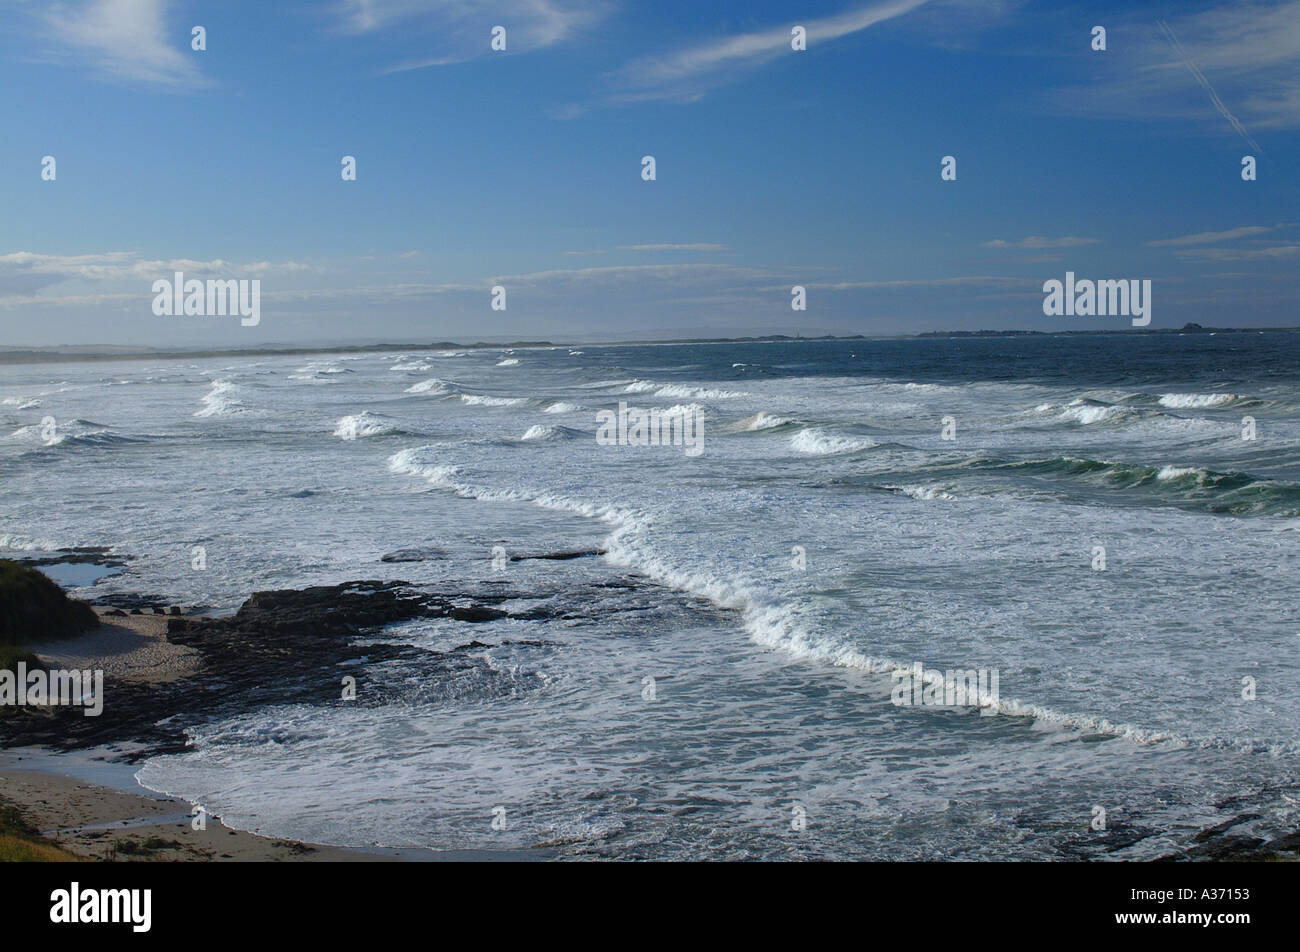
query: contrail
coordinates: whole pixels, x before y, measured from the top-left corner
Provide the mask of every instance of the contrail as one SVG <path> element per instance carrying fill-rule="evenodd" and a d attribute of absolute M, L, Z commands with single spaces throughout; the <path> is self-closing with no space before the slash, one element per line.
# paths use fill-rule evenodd
<path fill-rule="evenodd" d="M 1228 109 L 1204 75 L 1187 54 L 1171 28 L 1162 20 L 1157 20 L 1158 24 L 1182 61 L 1198 82 L 1206 91 L 1215 107 L 1231 124 L 1234 128 L 1252 147 L 1257 152 L 1263 152 L 1262 148 L 1250 135 L 1242 124 Z"/>

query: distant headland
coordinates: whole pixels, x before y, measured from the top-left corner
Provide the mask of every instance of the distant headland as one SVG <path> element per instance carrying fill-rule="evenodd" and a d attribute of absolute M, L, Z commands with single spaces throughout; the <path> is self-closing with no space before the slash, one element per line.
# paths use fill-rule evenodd
<path fill-rule="evenodd" d="M 754 336 L 644 339 L 555 343 L 547 340 L 529 340 L 465 343 L 449 341 L 425 342 L 416 341 L 303 346 L 288 344 L 251 347 L 168 349 L 120 345 L 64 345 L 45 347 L 0 347 L 0 364 L 74 362 L 143 359 L 182 359 L 356 353 L 382 353 L 412 350 L 485 350 L 668 345 L 692 345 L 746 343 L 799 343 L 880 339 L 909 339 L 1086 336 L 1119 334 L 1148 335 L 1296 333 L 1300 327 L 1206 327 L 1196 323 L 1188 323 L 1178 328 L 1153 328 L 1077 329 L 1044 331 L 1018 329 L 929 331 L 911 335 L 844 335 L 796 336 L 781 334 Z"/>

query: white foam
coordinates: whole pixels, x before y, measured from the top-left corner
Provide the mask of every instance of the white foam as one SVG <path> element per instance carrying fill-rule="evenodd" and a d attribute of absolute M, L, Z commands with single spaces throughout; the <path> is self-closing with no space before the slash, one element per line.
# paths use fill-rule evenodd
<path fill-rule="evenodd" d="M 682 384 L 661 384 L 645 380 L 634 380 L 624 388 L 624 393 L 652 393 L 656 396 L 667 398 L 704 399 L 729 399 L 750 396 L 746 392 L 694 387 Z"/>
<path fill-rule="evenodd" d="M 520 364 L 520 360 L 517 358 L 507 358 L 498 362 L 495 366 L 500 367 L 505 367 L 516 366 Z"/>
<path fill-rule="evenodd" d="M 1159 470 L 1156 475 L 1156 479 L 1160 481 L 1166 481 L 1175 480 L 1189 476 L 1196 476 L 1199 480 L 1207 474 L 1202 470 L 1194 467 L 1179 467 L 1170 465 L 1166 465 Z"/>
<path fill-rule="evenodd" d="M 687 404 L 678 404 L 658 410 L 661 417 L 682 416 L 691 416 L 701 414 L 705 412 L 705 407 L 697 403 L 691 403 Z"/>
<path fill-rule="evenodd" d="M 58 445 L 66 441 L 68 435 L 65 429 L 54 427 L 53 436 L 47 437 L 45 427 L 41 424 L 29 424 L 18 428 L 9 435 L 9 439 L 25 442 L 36 442 L 48 446 Z"/>
<path fill-rule="evenodd" d="M 762 411 L 738 422 L 735 428 L 746 431 L 758 431 L 776 428 L 797 422 L 789 418 L 779 416 L 766 411 Z"/>
<path fill-rule="evenodd" d="M 2 534 L 0 538 L 0 548 L 23 551 L 59 551 L 73 547 L 65 543 L 18 534 Z"/>
<path fill-rule="evenodd" d="M 1158 403 L 1163 406 L 1176 409 L 1200 409 L 1221 406 L 1238 400 L 1238 395 L 1226 393 L 1210 393 L 1206 394 L 1194 393 L 1169 393 L 1160 397 Z"/>
<path fill-rule="evenodd" d="M 528 403 L 527 398 L 507 398 L 468 394 L 461 394 L 461 399 L 465 404 L 476 406 L 509 407 L 524 405 Z"/>
<path fill-rule="evenodd" d="M 1101 404 L 1096 402 L 1081 399 L 1077 399 L 1064 407 L 1060 415 L 1062 419 L 1071 420 L 1086 426 L 1110 420 L 1130 411 L 1126 408 L 1117 406 Z"/>
<path fill-rule="evenodd" d="M 951 493 L 947 492 L 945 488 L 938 486 L 912 485 L 902 485 L 904 486 L 893 487 L 914 499 L 923 501 L 938 500 L 950 500 L 955 498 Z"/>
<path fill-rule="evenodd" d="M 391 472 L 424 478 L 434 485 L 449 486 L 450 480 L 460 472 L 459 467 L 441 462 L 442 448 L 434 446 L 420 446 L 399 451 L 390 457 L 388 465 Z"/>
<path fill-rule="evenodd" d="M 427 393 L 433 395 L 439 395 L 449 392 L 449 385 L 444 381 L 437 378 L 431 378 L 419 382 L 407 388 L 404 392 L 409 393 Z"/>
<path fill-rule="evenodd" d="M 395 433 L 400 432 L 392 421 L 380 415 L 366 411 L 356 415 L 345 416 L 339 420 L 333 434 L 345 440 L 355 440 L 361 438 Z"/>
<path fill-rule="evenodd" d="M 612 524 L 614 530 L 605 541 L 606 557 L 613 565 L 636 570 L 657 582 L 707 600 L 721 608 L 738 611 L 744 628 L 755 643 L 799 657 L 875 673 L 912 671 L 911 663 L 868 653 L 821 629 L 814 610 L 806 623 L 798 604 L 770 595 L 770 585 L 722 575 L 708 569 L 690 569 L 677 564 L 650 544 L 654 522 L 649 515 L 610 504 L 594 503 L 559 494 L 518 489 L 493 490 L 456 481 L 457 468 L 432 463 L 438 451 L 434 446 L 396 453 L 390 460 L 390 470 L 423 476 L 433 484 L 454 490 L 458 495 L 485 500 L 530 501 L 542 507 L 575 513 Z M 1210 747 L 1255 747 L 1254 742 L 1206 737 L 1192 740 L 1165 730 L 1148 729 L 1084 713 L 1065 713 L 1040 705 L 1013 699 L 980 696 L 979 703 L 987 713 L 1024 717 L 1084 732 L 1114 735 L 1136 743 Z"/>
<path fill-rule="evenodd" d="M 879 445 L 876 441 L 869 439 L 856 439 L 830 433 L 820 428 L 804 428 L 794 434 L 791 439 L 791 447 L 798 452 L 813 455 L 828 455 L 866 450 Z"/>
<path fill-rule="evenodd" d="M 226 416 L 243 412 L 247 409 L 237 395 L 241 390 L 231 381 L 224 378 L 211 380 L 211 388 L 201 401 L 202 407 L 192 415 L 198 417 Z"/>

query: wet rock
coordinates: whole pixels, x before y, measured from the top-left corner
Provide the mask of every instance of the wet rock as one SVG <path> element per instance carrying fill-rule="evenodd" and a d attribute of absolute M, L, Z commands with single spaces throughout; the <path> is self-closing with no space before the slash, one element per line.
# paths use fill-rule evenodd
<path fill-rule="evenodd" d="M 499 676 L 488 665 L 454 652 L 433 652 L 406 645 L 357 643 L 387 625 L 418 618 L 449 618 L 474 624 L 506 617 L 531 618 L 546 616 L 536 611 L 514 615 L 496 606 L 519 595 L 513 592 L 478 596 L 433 594 L 413 589 L 405 582 L 359 581 L 340 585 L 253 593 L 233 616 L 215 618 L 171 615 L 167 619 L 167 640 L 196 649 L 202 662 L 198 673 L 184 680 L 154 685 L 106 681 L 104 710 L 99 717 L 86 717 L 80 708 L 44 710 L 22 709 L 0 724 L 0 746 L 38 744 L 67 749 L 119 744 L 136 745 L 126 759 L 137 760 L 159 753 L 181 752 L 186 746 L 184 728 L 198 722 L 253 711 L 262 706 L 288 703 L 341 704 L 341 677 L 360 674 L 357 664 L 380 665 L 393 661 L 404 671 L 471 671 L 479 685 Z M 376 689 L 358 692 L 357 704 L 390 703 L 392 694 Z"/>

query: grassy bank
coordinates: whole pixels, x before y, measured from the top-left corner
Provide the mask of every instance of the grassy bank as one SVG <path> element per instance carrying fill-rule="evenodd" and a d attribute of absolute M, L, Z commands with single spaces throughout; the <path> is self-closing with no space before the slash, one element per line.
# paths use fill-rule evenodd
<path fill-rule="evenodd" d="M 0 862 L 81 862 L 82 858 L 44 839 L 36 829 L 32 827 L 18 809 L 0 799 Z"/>
<path fill-rule="evenodd" d="M 71 637 L 98 627 L 98 618 L 88 605 L 68 598 L 58 585 L 41 572 L 9 559 L 0 559 L 0 646 L 28 644 Z"/>

